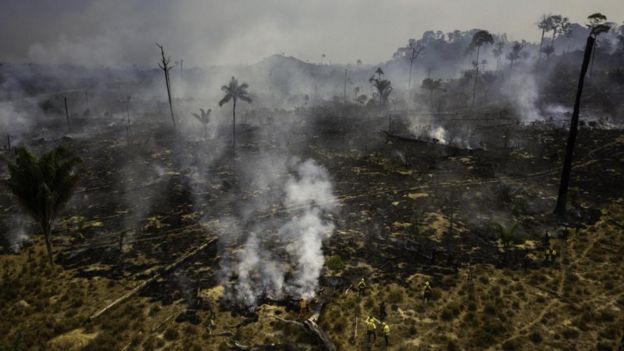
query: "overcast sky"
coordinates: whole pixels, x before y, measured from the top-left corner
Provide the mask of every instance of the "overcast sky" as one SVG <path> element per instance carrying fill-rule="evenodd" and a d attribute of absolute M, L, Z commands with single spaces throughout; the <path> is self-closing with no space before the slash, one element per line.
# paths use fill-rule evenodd
<path fill-rule="evenodd" d="M 396 48 L 406 43 L 408 38 L 419 38 L 423 31 L 431 29 L 447 32 L 456 29 L 465 30 L 473 28 L 487 29 L 494 33 L 508 33 L 511 39 L 539 40 L 539 32 L 534 25 L 542 13 L 556 13 L 569 17 L 571 21 L 583 23 L 587 15 L 594 12 L 601 12 L 620 24 L 624 18 L 624 0 L 306 0 L 228 0 L 214 1 L 186 0 L 0 0 L 0 61 L 51 61 L 55 63 L 104 64 L 111 66 L 132 64 L 155 65 L 158 53 L 155 41 L 161 42 L 174 59 L 185 59 L 185 65 L 204 66 L 215 64 L 252 63 L 276 53 L 283 53 L 316 63 L 324 52 L 332 63 L 353 63 L 358 59 L 374 64 L 389 59 Z"/>

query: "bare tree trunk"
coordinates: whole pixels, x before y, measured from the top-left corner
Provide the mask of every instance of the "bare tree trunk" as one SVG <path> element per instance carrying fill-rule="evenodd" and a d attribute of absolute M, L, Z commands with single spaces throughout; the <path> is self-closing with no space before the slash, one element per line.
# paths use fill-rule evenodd
<path fill-rule="evenodd" d="M 587 40 L 577 91 L 569 132 L 568 138 L 566 146 L 566 150 L 558 196 L 556 207 L 554 213 L 561 218 L 565 217 L 566 209 L 567 193 L 569 185 L 571 172 L 573 155 L 578 128 L 580 107 L 580 103 L 585 77 L 591 57 L 595 40 L 595 38 L 590 35 Z"/>
<path fill-rule="evenodd" d="M 232 154 L 233 160 L 235 159 L 236 155 L 236 115 L 235 113 L 237 100 L 235 96 L 233 99 L 233 117 L 232 134 L 233 138 L 232 147 Z"/>
<path fill-rule="evenodd" d="M 170 85 L 169 71 L 165 69 L 166 90 L 167 88 L 168 99 L 170 110 L 171 117 L 174 129 L 176 129 L 176 123 L 175 119 L 172 105 L 172 101 Z"/>
<path fill-rule="evenodd" d="M 343 97 L 345 104 L 347 101 L 347 73 L 348 73 L 347 69 L 345 69 L 344 82 L 344 91 L 343 93 L 344 97 Z"/>
<path fill-rule="evenodd" d="M 479 56 L 480 46 L 478 46 L 477 49 L 476 63 L 475 70 L 475 76 L 473 88 L 472 105 L 474 108 L 476 97 L 476 91 L 478 78 L 479 72 Z"/>
<path fill-rule="evenodd" d="M 592 77 L 593 73 L 593 69 L 595 60 L 596 53 L 598 46 L 598 42 L 595 42 L 595 48 L 592 52 L 590 63 L 589 72 L 588 76 Z"/>
<path fill-rule="evenodd" d="M 538 62 L 541 61 L 543 45 L 545 32 L 545 28 L 543 28 L 542 31 L 540 43 L 538 55 Z"/>
<path fill-rule="evenodd" d="M 66 119 L 68 133 L 70 130 L 70 120 L 68 108 L 67 98 L 65 96 L 64 99 L 64 103 Z"/>

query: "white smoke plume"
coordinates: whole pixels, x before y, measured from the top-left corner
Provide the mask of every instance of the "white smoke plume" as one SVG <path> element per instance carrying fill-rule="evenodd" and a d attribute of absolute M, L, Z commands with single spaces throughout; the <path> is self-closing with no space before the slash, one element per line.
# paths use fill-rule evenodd
<path fill-rule="evenodd" d="M 305 161 L 292 160 L 287 162 L 292 173 L 285 178 L 274 174 L 283 184 L 281 189 L 275 189 L 281 196 L 280 203 L 286 210 L 287 216 L 279 220 L 272 219 L 256 224 L 235 256 L 236 263 L 229 261 L 221 266 L 227 271 L 225 277 L 233 273 L 238 278 L 233 284 L 231 297 L 244 306 L 252 308 L 256 305 L 258 298 L 265 296 L 277 299 L 287 296 L 309 298 L 313 297 L 318 286 L 318 281 L 324 262 L 322 247 L 324 241 L 331 236 L 334 230 L 334 224 L 331 217 L 336 205 L 332 182 L 326 169 L 310 158 Z M 229 232 L 240 230 L 238 225 L 229 220 Z M 269 198 L 275 195 L 270 193 Z"/>

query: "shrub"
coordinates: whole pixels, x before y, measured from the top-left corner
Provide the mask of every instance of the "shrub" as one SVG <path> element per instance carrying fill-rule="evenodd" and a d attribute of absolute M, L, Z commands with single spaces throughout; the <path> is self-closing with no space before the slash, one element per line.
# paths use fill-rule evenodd
<path fill-rule="evenodd" d="M 336 255 L 333 256 L 331 256 L 326 259 L 326 264 L 327 268 L 333 271 L 339 271 L 345 268 L 345 264 L 340 256 Z"/>

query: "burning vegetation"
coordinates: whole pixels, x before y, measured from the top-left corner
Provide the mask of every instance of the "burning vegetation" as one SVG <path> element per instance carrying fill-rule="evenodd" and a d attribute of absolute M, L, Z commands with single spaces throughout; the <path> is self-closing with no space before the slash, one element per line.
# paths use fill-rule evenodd
<path fill-rule="evenodd" d="M 382 64 L 331 64 L 324 53 L 319 64 L 277 54 L 252 65 L 200 67 L 185 66 L 165 42 L 154 49 L 155 68 L 88 67 L 73 65 L 0 64 L 0 132 L 3 136 L 0 203 L 0 350 L 497 350 L 614 349 L 623 347 L 624 162 L 624 27 L 595 12 L 583 27 L 560 15 L 546 15 L 538 21 L 539 43 L 512 40 L 482 29 L 444 33 L 429 31 L 400 48 Z"/>

